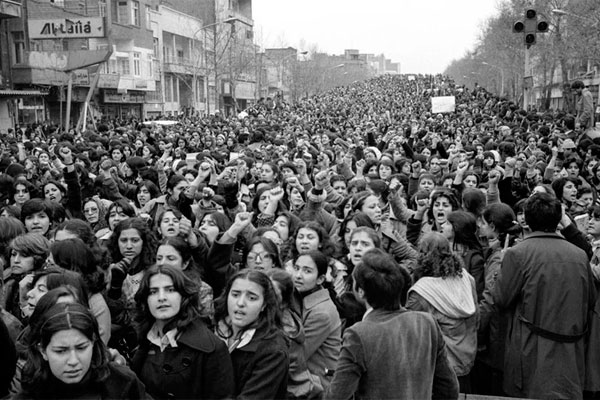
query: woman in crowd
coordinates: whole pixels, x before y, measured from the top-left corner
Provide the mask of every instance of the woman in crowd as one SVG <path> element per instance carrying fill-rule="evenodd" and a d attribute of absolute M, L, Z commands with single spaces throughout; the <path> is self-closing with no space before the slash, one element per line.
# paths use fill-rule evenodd
<path fill-rule="evenodd" d="M 322 286 L 325 281 L 328 270 L 328 257 L 318 250 L 309 250 L 300 254 L 295 260 L 292 269 L 292 275 L 296 291 L 301 302 L 302 321 L 305 332 L 305 338 L 304 347 L 308 368 L 311 373 L 319 377 L 322 388 L 328 387 L 331 378 L 326 372 L 334 369 L 341 346 L 341 321 L 337 310 L 330 296 L 329 291 Z"/>
<path fill-rule="evenodd" d="M 16 398 L 31 399 L 96 398 L 107 399 L 135 399 L 146 398 L 144 387 L 132 371 L 108 360 L 108 353 L 104 344 L 99 338 L 98 327 L 95 319 L 85 306 L 77 303 L 60 303 L 50 308 L 40 319 L 38 325 L 40 330 L 33 333 L 22 375 L 22 389 Z"/>
<path fill-rule="evenodd" d="M 477 222 L 475 218 L 471 213 L 464 211 L 454 211 L 447 215 L 447 222 L 442 225 L 442 233 L 448 240 L 451 243 L 453 251 L 462 258 L 464 267 L 467 271 L 475 280 L 478 299 L 480 299 L 484 288 L 484 264 L 483 251 L 477 235 Z"/>
<path fill-rule="evenodd" d="M 227 343 L 233 366 L 234 376 L 233 395 L 239 398 L 251 398 L 278 399 L 286 397 L 289 371 L 289 362 L 288 347 L 281 326 L 281 315 L 277 297 L 271 281 L 263 272 L 249 269 L 240 272 L 231 277 L 223 293 L 215 302 L 215 318 L 217 322 L 216 334 Z"/>
<path fill-rule="evenodd" d="M 464 268 L 460 257 L 452 252 L 449 241 L 440 233 L 430 232 L 421 239 L 419 246 L 420 256 L 418 266 L 414 272 L 415 278 L 415 284 L 409 289 L 406 307 L 412 310 L 428 312 L 438 321 L 447 345 L 449 362 L 458 377 L 462 393 L 471 391 L 470 380 L 468 376 L 474 363 L 477 350 L 477 323 L 478 319 L 477 298 L 474 279 Z"/>
<path fill-rule="evenodd" d="M 442 188 L 437 188 L 431 195 L 429 201 L 419 201 L 417 210 L 413 217 L 410 218 L 407 225 L 407 238 L 413 245 L 417 245 L 424 234 L 432 231 L 441 232 L 443 224 L 447 222 L 447 218 L 450 213 L 459 209 L 460 204 L 453 190 Z M 424 220 L 425 215 L 428 217 Z"/>
<path fill-rule="evenodd" d="M 234 384 L 232 365 L 226 345 L 206 325 L 200 317 L 199 288 L 194 282 L 187 278 L 181 269 L 166 265 L 156 265 L 146 271 L 136 294 L 138 333 L 140 344 L 132 361 L 132 367 L 146 387 L 149 394 L 156 399 L 173 398 L 222 399 L 231 397 Z"/>

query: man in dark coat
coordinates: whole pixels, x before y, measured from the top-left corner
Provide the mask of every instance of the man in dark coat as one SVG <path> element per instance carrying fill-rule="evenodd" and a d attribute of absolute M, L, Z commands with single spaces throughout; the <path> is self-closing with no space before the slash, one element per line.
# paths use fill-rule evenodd
<path fill-rule="evenodd" d="M 410 275 L 383 250 L 373 249 L 363 255 L 361 264 L 354 269 L 355 294 L 358 299 L 365 302 L 367 309 L 362 321 L 347 329 L 344 335 L 343 344 L 332 382 L 324 399 L 390 399 L 394 398 L 421 399 L 439 398 L 456 399 L 459 394 L 458 380 L 448 361 L 445 343 L 440 328 L 430 314 L 407 310 L 401 307 L 401 298 L 410 284 Z"/>
<path fill-rule="evenodd" d="M 588 324 L 588 314 L 595 301 L 595 290 L 588 259 L 584 251 L 572 244 L 556 233 L 557 226 L 563 215 L 561 203 L 556 197 L 546 193 L 537 193 L 527 200 L 524 211 L 526 222 L 533 231 L 524 241 L 506 251 L 498 280 L 492 291 L 495 304 L 501 309 L 507 309 L 510 315 L 504 365 L 504 392 L 513 397 L 564 399 L 582 399 L 585 371 L 585 336 Z"/>

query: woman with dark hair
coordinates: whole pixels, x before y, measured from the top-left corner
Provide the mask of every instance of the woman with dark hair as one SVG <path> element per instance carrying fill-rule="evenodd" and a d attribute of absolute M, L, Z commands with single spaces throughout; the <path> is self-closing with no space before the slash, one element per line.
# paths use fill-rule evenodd
<path fill-rule="evenodd" d="M 54 209 L 49 201 L 35 198 L 25 202 L 21 208 L 21 220 L 25 225 L 28 232 L 38 233 L 42 235 L 48 235 L 56 220 L 54 213 Z"/>
<path fill-rule="evenodd" d="M 125 337 L 131 326 L 132 314 L 135 307 L 134 295 L 138 291 L 140 282 L 146 269 L 155 263 L 156 249 L 156 239 L 144 220 L 137 218 L 129 218 L 118 223 L 110 239 L 109 246 L 113 263 L 110 267 L 110 287 L 107 293 L 107 300 L 111 313 L 113 324 L 119 325 L 119 335 L 113 330 L 113 341 Z M 130 351 L 136 344 L 128 343 Z M 131 336 L 129 340 L 135 340 Z"/>
<path fill-rule="evenodd" d="M 10 264 L 10 242 L 16 237 L 25 234 L 26 230 L 24 224 L 19 220 L 13 217 L 0 218 L 0 271 L 5 271 Z"/>
<path fill-rule="evenodd" d="M 194 223 L 196 218 L 193 214 L 191 207 L 192 201 L 195 194 L 196 190 L 204 177 L 200 172 L 197 177 L 193 182 L 189 183 L 183 175 L 179 174 L 174 174 L 168 179 L 166 187 L 167 194 L 149 200 L 140 210 L 140 214 L 148 214 L 153 222 L 155 221 L 157 216 L 161 214 L 165 207 L 169 207 L 179 210 L 184 216 Z"/>
<path fill-rule="evenodd" d="M 136 211 L 134 207 L 125 199 L 117 199 L 108 207 L 106 215 L 106 220 L 110 231 L 103 236 L 98 239 L 100 243 L 108 243 L 116 226 L 119 222 L 124 220 L 128 218 L 132 218 L 136 216 Z"/>
<path fill-rule="evenodd" d="M 129 369 L 108 361 L 106 346 L 99 338 L 97 322 L 84 305 L 73 303 L 62 303 L 52 306 L 39 320 L 39 331 L 33 333 L 22 375 L 22 389 L 16 398 L 39 399 L 45 398 L 62 399 L 67 398 L 136 399 L 145 398 L 145 391 L 143 385 Z"/>
<path fill-rule="evenodd" d="M 239 272 L 230 278 L 223 293 L 215 302 L 215 318 L 217 322 L 216 334 L 227 343 L 233 366 L 235 385 L 233 395 L 239 398 L 253 398 L 276 399 L 286 398 L 289 369 L 288 347 L 284 333 L 282 332 L 281 313 L 276 293 L 268 276 L 261 271 L 247 269 Z"/>
<path fill-rule="evenodd" d="M 242 265 L 246 268 L 255 269 L 265 271 L 275 268 L 279 269 L 283 269 L 278 247 L 272 240 L 264 237 L 253 237 L 247 244 L 242 257 Z"/>
<path fill-rule="evenodd" d="M 555 192 L 556 196 L 562 204 L 566 206 L 567 211 L 570 211 L 577 199 L 577 186 L 579 182 L 576 178 L 570 177 L 556 179 L 552 183 L 552 188 Z"/>
<path fill-rule="evenodd" d="M 451 242 L 453 251 L 462 258 L 466 270 L 475 280 L 478 299 L 480 301 L 484 287 L 484 261 L 482 248 L 477 236 L 477 220 L 472 214 L 465 211 L 452 211 L 447 218 L 447 222 L 443 224 L 441 233 Z"/>
<path fill-rule="evenodd" d="M 32 198 L 37 197 L 37 190 L 34 185 L 27 180 L 22 178 L 20 178 L 15 180 L 12 187 L 12 191 L 11 198 L 17 206 L 21 207 L 24 203 Z"/>
<path fill-rule="evenodd" d="M 487 200 L 485 194 L 481 190 L 469 188 L 462 191 L 462 208 L 466 211 L 472 214 L 475 218 L 479 218 L 481 214 L 486 205 Z"/>
<path fill-rule="evenodd" d="M 506 249 L 513 245 L 522 233 L 522 228 L 516 220 L 516 216 L 513 210 L 507 205 L 503 203 L 496 203 L 486 207 L 478 220 L 479 234 L 487 238 L 489 245 L 486 254 L 484 269 L 485 275 L 485 287 L 482 298 L 479 302 L 480 318 L 478 330 L 479 334 L 478 351 L 473 379 L 474 388 L 476 393 L 485 393 L 491 395 L 503 395 L 501 383 L 503 379 L 505 340 L 509 321 L 505 314 L 499 314 L 495 308 L 491 292 L 497 280 Z"/>
<path fill-rule="evenodd" d="M 329 291 L 322 286 L 325 281 L 328 270 L 329 258 L 320 251 L 310 250 L 299 255 L 295 260 L 292 269 L 292 275 L 295 289 L 301 303 L 302 322 L 305 329 L 305 339 L 304 346 L 308 369 L 313 374 L 319 377 L 321 386 L 325 389 L 329 386 L 331 376 L 327 376 L 326 371 L 335 369 L 335 365 L 341 348 L 341 322 L 338 311 L 330 296 Z"/>
<path fill-rule="evenodd" d="M 207 327 L 200 317 L 198 287 L 194 282 L 187 278 L 181 269 L 165 265 L 154 265 L 146 271 L 136 294 L 138 333 L 140 344 L 132 361 L 132 368 L 145 384 L 150 395 L 156 398 L 218 399 L 231 397 L 234 385 L 233 369 L 226 345 Z"/>
<path fill-rule="evenodd" d="M 52 243 L 50 255 L 48 259 L 48 265 L 52 264 L 63 269 L 80 273 L 89 293 L 88 303 L 91 311 L 98 321 L 101 337 L 104 342 L 108 343 L 111 331 L 111 318 L 108 306 L 102 294 L 106 287 L 106 281 L 104 272 L 97 263 L 97 255 L 80 238 L 72 238 Z"/>
<path fill-rule="evenodd" d="M 44 267 L 47 258 L 50 251 L 50 243 L 44 236 L 34 233 L 27 233 L 13 239 L 10 244 L 10 269 L 4 271 L 4 278 L 3 295 L 1 298 L 3 302 L 2 307 L 19 319 L 23 320 L 25 316 L 22 314 L 20 301 L 21 299 L 19 284 L 25 276 L 40 270 Z"/>
<path fill-rule="evenodd" d="M 182 238 L 178 236 L 163 238 L 160 242 L 157 250 L 156 259 L 157 265 L 167 265 L 179 269 L 191 280 L 199 287 L 199 298 L 201 315 L 210 319 L 214 316 L 214 312 L 213 297 L 214 299 L 213 289 L 202 278 L 202 271 L 193 259 L 194 251 L 188 243 Z"/>
<path fill-rule="evenodd" d="M 135 204 L 138 209 L 142 209 L 149 201 L 156 198 L 160 196 L 160 189 L 152 181 L 148 180 L 144 180 L 137 185 L 135 192 L 134 200 Z"/>
<path fill-rule="evenodd" d="M 281 181 L 281 174 L 278 167 L 276 163 L 272 162 L 264 162 L 261 168 L 260 173 L 260 179 L 270 185 L 274 185 Z"/>
<path fill-rule="evenodd" d="M 431 194 L 428 200 L 417 201 L 417 212 L 408 220 L 407 227 L 407 238 L 409 242 L 416 246 L 423 235 L 432 231 L 441 232 L 442 226 L 447 220 L 447 216 L 453 211 L 460 209 L 460 204 L 455 192 L 450 189 L 440 188 L 436 188 Z M 427 219 L 423 219 L 426 215 Z"/>
<path fill-rule="evenodd" d="M 294 285 L 292 276 L 284 270 L 278 269 L 272 269 L 266 272 L 271 279 L 275 291 L 278 297 L 282 315 L 283 331 L 290 343 L 289 358 L 289 378 L 287 386 L 288 399 L 312 399 L 319 398 L 323 390 L 319 377 L 311 373 L 308 369 L 304 347 L 305 339 L 305 334 L 301 315 L 293 309 L 293 303 Z"/>
<path fill-rule="evenodd" d="M 419 246 L 420 255 L 418 267 L 414 272 L 415 284 L 409 289 L 406 307 L 411 310 L 427 312 L 433 315 L 440 327 L 447 346 L 449 363 L 458 377 L 461 391 L 465 393 L 470 391 L 470 380 L 468 376 L 474 363 L 477 350 L 477 323 L 478 319 L 477 298 L 474 278 L 464 269 L 461 258 L 452 252 L 449 241 L 440 233 L 430 232 L 421 239 Z"/>

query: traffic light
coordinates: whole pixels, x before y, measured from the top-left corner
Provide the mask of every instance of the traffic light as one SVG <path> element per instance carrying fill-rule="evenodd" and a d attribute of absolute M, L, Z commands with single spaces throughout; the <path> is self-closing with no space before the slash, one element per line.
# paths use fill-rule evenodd
<path fill-rule="evenodd" d="M 547 32 L 549 28 L 549 24 L 545 21 L 540 21 L 538 22 L 536 10 L 532 9 L 527 9 L 525 12 L 525 17 L 524 21 L 518 21 L 513 24 L 513 32 L 518 33 L 524 33 L 524 42 L 528 48 L 532 45 L 536 43 L 536 35 L 538 32 L 541 33 Z"/>

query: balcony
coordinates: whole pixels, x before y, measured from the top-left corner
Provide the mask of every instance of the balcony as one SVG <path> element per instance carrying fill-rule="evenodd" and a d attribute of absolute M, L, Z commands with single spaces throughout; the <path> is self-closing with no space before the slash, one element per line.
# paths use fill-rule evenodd
<path fill-rule="evenodd" d="M 164 58 L 163 62 L 164 72 L 167 73 L 181 74 L 196 75 L 203 75 L 204 68 L 199 60 L 193 60 L 188 58 L 180 57 L 169 55 Z"/>
<path fill-rule="evenodd" d="M 12 0 L 0 0 L 0 19 L 11 18 L 17 18 L 21 17 L 21 2 Z"/>

